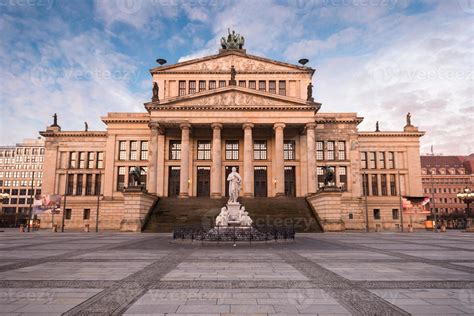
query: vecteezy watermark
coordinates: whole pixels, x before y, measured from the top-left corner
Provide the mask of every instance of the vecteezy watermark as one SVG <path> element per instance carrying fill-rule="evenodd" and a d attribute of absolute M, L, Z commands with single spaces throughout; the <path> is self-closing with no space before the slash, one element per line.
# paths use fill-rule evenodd
<path fill-rule="evenodd" d="M 317 8 L 332 7 L 385 7 L 389 9 L 393 9 L 397 4 L 398 0 L 288 0 L 288 6 L 294 9 L 297 14 L 306 14 L 312 11 Z"/>
<path fill-rule="evenodd" d="M 388 67 L 384 68 L 380 68 L 372 71 L 374 78 L 384 81 L 401 80 L 417 81 L 415 80 L 428 80 L 432 79 L 441 80 L 456 80 L 454 79 L 470 80 L 470 81 L 474 80 L 474 70 L 453 70 L 437 68 L 432 69 L 428 70 L 420 69 L 408 69 L 393 67 Z"/>
<path fill-rule="evenodd" d="M 472 310 L 474 313 L 474 289 L 460 289 L 462 290 L 457 290 L 458 292 L 457 291 L 459 301 L 465 306 Z"/>
<path fill-rule="evenodd" d="M 460 7 L 463 11 L 470 14 L 474 14 L 474 0 L 457 0 Z"/>
<path fill-rule="evenodd" d="M 177 7 L 185 5 L 193 7 L 197 6 L 216 7 L 222 7 L 231 0 L 115 0 L 115 4 L 118 10 L 126 14 L 135 14 L 143 8 L 150 6 L 163 7 Z"/>
<path fill-rule="evenodd" d="M 51 9 L 54 3 L 54 0 L 0 0 L 0 7 L 5 6 L 11 6 L 24 7 L 28 6 L 43 7 L 47 10 Z"/>

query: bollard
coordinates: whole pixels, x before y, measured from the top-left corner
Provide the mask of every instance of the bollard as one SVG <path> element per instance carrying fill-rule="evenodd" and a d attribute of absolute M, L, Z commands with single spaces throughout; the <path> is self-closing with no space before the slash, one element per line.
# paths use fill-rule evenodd
<path fill-rule="evenodd" d="M 90 230 L 90 225 L 89 224 L 85 224 L 84 231 L 85 232 L 89 232 Z"/>
<path fill-rule="evenodd" d="M 443 223 L 441 226 L 441 232 L 446 232 L 446 227 Z"/>
<path fill-rule="evenodd" d="M 376 224 L 375 232 L 380 232 L 381 231 L 380 224 Z"/>
<path fill-rule="evenodd" d="M 52 232 L 57 232 L 58 225 L 57 227 L 57 225 L 53 225 L 52 228 Z"/>
<path fill-rule="evenodd" d="M 20 232 L 24 232 L 24 225 L 22 224 L 20 224 L 19 228 Z"/>
<path fill-rule="evenodd" d="M 413 225 L 409 224 L 408 227 L 408 231 L 411 233 L 413 233 Z"/>

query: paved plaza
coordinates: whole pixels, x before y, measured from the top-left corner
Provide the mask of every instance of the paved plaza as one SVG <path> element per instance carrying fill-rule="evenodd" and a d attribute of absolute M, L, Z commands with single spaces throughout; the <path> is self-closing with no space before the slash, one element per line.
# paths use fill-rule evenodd
<path fill-rule="evenodd" d="M 474 235 L 460 232 L 437 233 L 425 232 L 408 234 L 394 233 L 374 233 L 298 234 L 295 241 L 259 243 L 238 243 L 235 247 L 230 243 L 219 244 L 182 242 L 172 243 L 170 236 L 165 234 L 83 233 L 53 233 L 45 232 L 21 233 L 11 230 L 0 233 L 0 315 L 42 314 L 75 315 L 81 314 L 172 315 L 179 314 L 236 315 L 276 315 L 474 315 Z"/>

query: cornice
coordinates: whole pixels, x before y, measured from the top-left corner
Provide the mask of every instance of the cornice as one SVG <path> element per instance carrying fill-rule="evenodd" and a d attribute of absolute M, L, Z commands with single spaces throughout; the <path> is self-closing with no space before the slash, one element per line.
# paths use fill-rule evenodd
<path fill-rule="evenodd" d="M 424 132 L 374 132 L 363 132 L 363 131 L 358 133 L 358 136 L 363 137 L 401 137 L 399 136 L 406 137 L 420 137 L 422 136 L 426 133 Z"/>
<path fill-rule="evenodd" d="M 348 124 L 356 124 L 356 125 L 360 124 L 363 120 L 363 118 L 359 117 L 355 118 L 349 119 L 316 119 L 315 123 L 316 122 L 318 124 L 341 124 L 339 123 Z"/>
<path fill-rule="evenodd" d="M 147 124 L 150 122 L 149 118 L 122 118 L 116 117 L 118 118 L 112 117 L 103 117 L 102 120 L 106 125 L 110 123 L 119 124 L 139 123 Z"/>
<path fill-rule="evenodd" d="M 177 107 L 171 106 L 162 106 L 158 104 L 157 105 L 149 104 L 144 105 L 148 111 L 204 111 L 276 111 L 274 110 L 283 111 L 309 111 L 314 112 L 318 108 L 310 107 L 302 107 L 280 106 L 214 106 L 210 107 L 204 106 L 181 106 Z"/>
<path fill-rule="evenodd" d="M 107 132 L 105 131 L 40 131 L 39 134 L 45 137 L 105 137 L 107 136 Z"/>

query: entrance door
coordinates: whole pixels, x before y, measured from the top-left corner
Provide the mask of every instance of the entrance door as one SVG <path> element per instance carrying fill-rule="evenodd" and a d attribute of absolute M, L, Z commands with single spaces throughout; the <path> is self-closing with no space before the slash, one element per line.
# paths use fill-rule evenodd
<path fill-rule="evenodd" d="M 225 169 L 225 196 L 228 197 L 229 197 L 229 182 L 227 180 L 228 175 L 232 172 L 232 168 L 235 167 L 237 172 L 239 172 L 239 167 L 237 166 L 226 166 Z"/>
<path fill-rule="evenodd" d="M 198 167 L 197 170 L 197 196 L 200 197 L 209 197 L 210 195 L 210 167 Z"/>
<path fill-rule="evenodd" d="M 254 196 L 257 197 L 267 197 L 267 168 L 264 166 L 258 166 L 254 168 Z"/>
<path fill-rule="evenodd" d="M 284 168 L 285 188 L 285 195 L 289 197 L 295 197 L 296 195 L 296 186 L 295 171 L 295 167 L 293 166 L 287 166 L 285 167 Z"/>
<path fill-rule="evenodd" d="M 180 167 L 172 166 L 170 166 L 169 169 L 168 190 L 168 196 L 171 197 L 176 197 L 179 195 L 180 191 Z"/>

